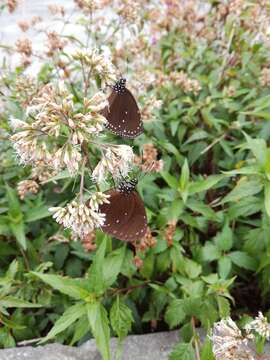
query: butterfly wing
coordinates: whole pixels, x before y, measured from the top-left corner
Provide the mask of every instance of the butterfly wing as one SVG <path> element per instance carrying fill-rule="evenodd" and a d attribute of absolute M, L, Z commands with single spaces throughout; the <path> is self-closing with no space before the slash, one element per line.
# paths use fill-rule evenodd
<path fill-rule="evenodd" d="M 102 113 L 106 118 L 108 122 L 106 126 L 114 133 L 122 137 L 127 138 L 135 138 L 143 132 L 143 128 L 139 109 L 135 99 L 129 90 L 125 88 L 124 93 L 117 93 L 116 91 L 112 91 L 112 92 L 108 99 L 109 107 L 105 109 Z"/>
<path fill-rule="evenodd" d="M 109 204 L 102 204 L 100 207 L 100 211 L 106 214 L 106 221 L 102 229 L 105 232 L 121 240 L 128 242 L 139 240 L 145 235 L 147 228 L 146 214 L 142 199 L 136 191 L 132 191 L 131 193 L 123 193 L 116 190 L 110 190 L 106 193 L 110 195 Z"/>

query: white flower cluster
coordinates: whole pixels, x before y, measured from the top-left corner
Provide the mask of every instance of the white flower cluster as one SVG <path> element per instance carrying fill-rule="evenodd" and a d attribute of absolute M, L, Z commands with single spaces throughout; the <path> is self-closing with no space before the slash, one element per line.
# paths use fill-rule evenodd
<path fill-rule="evenodd" d="M 84 237 L 96 228 L 97 228 L 103 225 L 105 221 L 105 214 L 99 212 L 99 205 L 105 203 L 109 203 L 108 199 L 109 195 L 99 192 L 95 193 L 97 194 L 93 194 L 88 204 L 89 205 L 74 200 L 66 205 L 66 207 L 53 207 L 48 210 L 53 213 L 53 217 L 56 221 L 58 223 L 71 230 L 80 237 Z"/>
<path fill-rule="evenodd" d="M 96 76 L 99 76 L 103 84 L 110 84 L 116 81 L 116 72 L 114 67 L 110 61 L 102 54 L 101 54 L 99 50 L 95 48 L 91 50 L 85 50 L 77 49 L 72 56 L 74 60 L 79 60 L 91 69 L 91 73 Z"/>
<path fill-rule="evenodd" d="M 257 317 L 252 321 L 245 326 L 245 328 L 246 332 L 249 334 L 250 338 L 252 334 L 252 331 L 254 331 L 262 337 L 269 341 L 270 337 L 270 324 L 261 312 L 259 312 Z"/>
<path fill-rule="evenodd" d="M 131 147 L 127 145 L 115 145 L 107 148 L 104 153 L 102 158 L 95 168 L 92 174 L 93 181 L 100 183 L 106 179 L 109 174 L 110 174 L 116 179 L 127 176 L 131 165 L 134 160 L 134 155 L 133 151 Z"/>
<path fill-rule="evenodd" d="M 83 108 L 80 112 L 76 111 L 72 96 L 64 85 L 62 82 L 57 87 L 50 84 L 45 86 L 37 97 L 33 99 L 32 104 L 27 110 L 29 118 L 29 122 L 18 120 L 20 119 L 11 119 L 10 123 L 13 130 L 17 131 L 11 138 L 14 147 L 22 163 L 34 165 L 41 160 L 51 167 L 58 171 L 66 167 L 72 175 L 78 171 L 81 159 L 80 145 L 102 131 L 106 122 L 106 118 L 99 113 L 104 108 L 108 105 L 106 95 L 102 92 L 96 93 L 91 99 L 84 99 Z M 58 139 L 60 136 L 67 139 L 65 143 L 60 147 L 52 138 Z"/>

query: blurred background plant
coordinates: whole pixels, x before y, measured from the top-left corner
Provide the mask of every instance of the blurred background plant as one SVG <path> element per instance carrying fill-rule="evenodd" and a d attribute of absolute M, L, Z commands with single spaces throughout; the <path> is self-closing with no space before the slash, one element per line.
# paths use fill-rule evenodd
<path fill-rule="evenodd" d="M 270 156 L 269 145 L 270 95 L 269 30 L 270 6 L 267 1 L 226 0 L 216 1 L 176 1 L 172 0 L 130 1 L 83 1 L 74 1 L 75 24 L 83 29 L 80 36 L 42 29 L 42 19 L 26 20 L 18 24 L 23 33 L 14 47 L 2 47 L 8 53 L 3 58 L 0 82 L 1 159 L 0 200 L 1 328 L 0 344 L 5 348 L 27 340 L 53 339 L 66 344 L 80 344 L 93 335 L 104 359 L 110 359 L 108 347 L 109 336 L 116 335 L 121 339 L 129 333 L 141 333 L 179 328 L 183 341 L 172 353 L 170 359 L 195 359 L 210 360 L 213 356 L 210 340 L 200 344 L 196 328 L 200 326 L 209 331 L 218 320 L 230 316 L 243 328 L 260 310 L 269 318 L 270 266 Z M 48 208 L 71 202 L 80 188 L 80 176 L 82 153 L 76 154 L 61 167 L 56 155 L 51 157 L 58 166 L 47 168 L 41 163 L 30 166 L 19 166 L 15 155 L 13 130 L 23 125 L 18 120 L 52 126 L 48 144 L 54 144 L 51 137 L 57 136 L 57 147 L 64 145 L 58 133 L 75 135 L 70 122 L 66 130 L 49 123 L 51 111 L 62 110 L 64 102 L 73 116 L 83 112 L 84 99 L 89 99 L 105 84 L 100 74 L 100 63 L 96 60 L 96 73 L 86 76 L 93 64 L 93 55 L 101 56 L 110 69 L 102 72 L 107 76 L 114 70 L 128 78 L 128 86 L 139 101 L 146 132 L 133 141 L 124 141 L 103 130 L 98 137 L 104 143 L 133 146 L 136 164 L 144 170 L 154 161 L 153 170 L 140 180 L 138 187 L 147 209 L 149 229 L 145 237 L 134 249 L 96 230 L 77 240 L 68 229 L 61 229 L 51 217 Z M 70 23 L 70 16 L 63 7 L 51 5 L 51 15 L 64 27 Z M 36 49 L 27 35 L 30 27 L 31 31 L 44 32 L 44 50 Z M 100 159 L 99 146 L 89 144 L 89 156 L 95 167 Z M 46 115 L 40 110 L 33 108 L 43 95 L 44 105 L 56 104 Z M 17 1 L 6 1 L 2 7 L 3 12 L 16 11 Z M 8 56 L 19 53 L 19 64 L 10 65 Z M 85 180 L 85 188 L 91 190 L 94 185 L 90 177 Z M 39 160 L 37 151 L 27 153 Z M 31 69 L 37 68 L 36 62 L 40 65 L 34 77 Z M 82 144 L 77 133 L 74 144 Z M 51 85 L 61 93 L 53 93 Z"/>

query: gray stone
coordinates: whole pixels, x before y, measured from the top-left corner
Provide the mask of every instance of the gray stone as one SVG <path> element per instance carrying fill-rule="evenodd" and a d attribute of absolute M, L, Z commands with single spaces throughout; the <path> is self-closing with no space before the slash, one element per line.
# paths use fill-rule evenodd
<path fill-rule="evenodd" d="M 61 344 L 52 344 L 43 346 L 33 347 L 28 346 L 19 348 L 0 350 L 0 360 L 101 360 L 101 358 L 95 344 L 94 340 L 88 341 L 78 348 L 60 345 Z M 123 343 L 121 359 L 124 360 L 167 360 L 170 352 L 173 347 L 179 340 L 179 331 L 171 331 L 152 334 L 128 336 Z M 111 339 L 111 347 L 112 359 L 115 359 L 115 355 L 117 351 L 117 339 Z"/>

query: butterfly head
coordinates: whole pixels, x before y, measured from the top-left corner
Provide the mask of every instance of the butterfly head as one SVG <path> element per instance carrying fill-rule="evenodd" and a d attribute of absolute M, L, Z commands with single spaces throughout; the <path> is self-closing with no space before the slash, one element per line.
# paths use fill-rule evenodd
<path fill-rule="evenodd" d="M 135 178 L 130 180 L 129 181 L 125 180 L 120 183 L 118 187 L 118 190 L 123 193 L 129 194 L 130 193 L 135 189 L 139 179 Z"/>
<path fill-rule="evenodd" d="M 117 92 L 119 94 L 123 94 L 125 91 L 126 79 L 124 78 L 120 78 L 119 81 L 117 81 L 113 87 L 113 90 Z"/>

